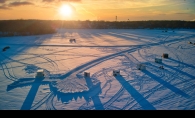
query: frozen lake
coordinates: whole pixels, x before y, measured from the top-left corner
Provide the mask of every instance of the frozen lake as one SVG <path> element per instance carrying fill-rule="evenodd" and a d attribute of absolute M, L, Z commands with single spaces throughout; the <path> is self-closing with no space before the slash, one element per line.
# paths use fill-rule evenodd
<path fill-rule="evenodd" d="M 0 37 L 0 50 L 7 46 L 11 48 L 0 52 L 0 109 L 5 110 L 83 110 L 87 109 L 92 110 L 181 110 L 195 110 L 195 30 L 179 29 L 181 30 L 168 30 L 168 32 L 162 32 L 162 30 L 134 29 L 124 30 L 126 29 L 61 29 L 55 34 L 28 36 L 4 37 Z M 44 79 L 34 78 L 38 69 L 44 69 Z M 139 70 L 136 65 L 141 63 L 145 64 L 146 70 Z M 113 70 L 120 70 L 120 75 L 113 76 Z M 84 77 L 84 71 L 90 72 L 90 77 Z M 154 58 L 162 59 L 162 63 L 156 63 Z M 169 58 L 162 58 L 163 53 L 167 53 Z M 70 39 L 75 39 L 75 41 L 70 41 Z M 163 69 L 158 67 L 163 66 Z"/>

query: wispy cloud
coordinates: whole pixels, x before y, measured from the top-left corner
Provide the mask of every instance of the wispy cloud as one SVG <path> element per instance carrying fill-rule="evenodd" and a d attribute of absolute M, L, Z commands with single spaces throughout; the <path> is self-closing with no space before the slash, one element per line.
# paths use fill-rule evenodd
<path fill-rule="evenodd" d="M 7 1 L 5 0 L 0 0 L 0 3 L 5 3 Z"/>
<path fill-rule="evenodd" d="M 174 13 L 177 14 L 189 14 L 187 13 Z"/>
<path fill-rule="evenodd" d="M 5 5 L 1 5 L 3 6 L 0 6 L 0 9 L 2 9 L 6 10 L 11 9 Z"/>
<path fill-rule="evenodd" d="M 24 1 L 25 2 L 13 2 L 8 5 L 11 7 L 16 6 L 29 5 L 33 5 L 33 3 Z"/>
<path fill-rule="evenodd" d="M 61 0 L 59 1 L 63 1 L 74 2 L 81 2 L 83 0 Z"/>
<path fill-rule="evenodd" d="M 69 2 L 81 2 L 83 0 L 42 0 L 42 2 L 60 2 L 64 1 Z"/>
<path fill-rule="evenodd" d="M 42 0 L 42 2 L 52 2 L 56 0 L 54 0 Z"/>
<path fill-rule="evenodd" d="M 34 9 L 29 11 L 35 14 L 39 11 L 41 11 L 37 14 L 42 14 L 41 18 L 49 18 L 53 15 L 57 18 L 62 18 L 58 14 L 58 9 L 64 4 L 70 4 L 68 5 L 72 7 L 73 12 L 72 13 L 72 19 L 81 19 L 79 20 L 86 19 L 97 19 L 110 20 L 115 19 L 116 14 L 117 15 L 119 20 L 125 20 L 129 19 L 133 20 L 152 19 L 187 19 L 189 20 L 194 19 L 195 13 L 195 0 L 30 0 L 0 0 L 0 13 L 7 13 L 3 11 L 9 11 L 11 14 L 12 10 L 6 10 L 7 9 L 12 9 L 13 6 L 15 10 L 16 9 L 24 9 L 29 10 L 31 6 L 29 5 L 33 5 Z M 21 13 L 21 12 L 16 15 L 15 17 L 23 17 Z M 30 17 L 32 16 L 28 14 L 27 13 L 25 17 Z M 20 7 L 18 7 L 23 5 L 25 7 L 21 8 Z M 0 15 L 0 17 L 5 17 L 2 15 Z M 16 11 L 13 10 L 15 13 Z M 37 17 L 39 16 L 34 16 Z"/>
<path fill-rule="evenodd" d="M 7 10 L 7 9 L 11 9 L 11 7 L 14 7 L 26 5 L 35 5 L 33 3 L 25 1 L 21 2 L 15 1 L 17 2 L 4 3 L 6 2 L 9 0 L 0 0 L 0 3 L 3 3 L 0 7 L 0 9 Z"/>

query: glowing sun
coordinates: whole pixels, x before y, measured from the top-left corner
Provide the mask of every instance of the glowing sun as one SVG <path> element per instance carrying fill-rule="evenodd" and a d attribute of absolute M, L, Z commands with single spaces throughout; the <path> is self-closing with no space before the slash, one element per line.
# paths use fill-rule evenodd
<path fill-rule="evenodd" d="M 71 15 L 72 11 L 71 7 L 68 5 L 62 5 L 59 9 L 59 13 L 64 16 L 68 16 Z"/>

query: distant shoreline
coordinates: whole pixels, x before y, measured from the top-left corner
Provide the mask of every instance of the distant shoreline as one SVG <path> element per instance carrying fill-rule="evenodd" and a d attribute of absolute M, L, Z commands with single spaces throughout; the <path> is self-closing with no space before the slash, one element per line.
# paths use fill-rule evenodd
<path fill-rule="evenodd" d="M 190 29 L 195 29 L 195 21 L 189 21 L 169 20 L 162 20 L 134 21 L 88 21 L 90 20 L 82 21 L 73 21 L 53 20 L 0 20 L 0 37 L 15 36 L 25 36 L 38 35 L 49 34 L 53 34 L 57 32 L 57 29 L 155 29 L 164 30 L 164 32 L 167 32 L 167 30 Z"/>

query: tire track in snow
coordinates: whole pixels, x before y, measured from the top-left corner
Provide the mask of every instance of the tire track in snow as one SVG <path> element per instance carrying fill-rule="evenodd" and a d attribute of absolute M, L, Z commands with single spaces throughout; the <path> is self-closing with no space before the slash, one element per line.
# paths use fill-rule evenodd
<path fill-rule="evenodd" d="M 127 109 L 125 108 L 129 106 L 127 104 L 124 108 Z M 131 61 L 132 61 L 130 58 L 128 59 Z M 129 56 L 127 55 L 126 55 L 127 57 Z M 130 102 L 129 104 L 131 104 Z M 147 96 L 146 95 L 146 97 L 147 97 Z M 137 102 L 137 104 L 138 104 L 138 103 Z M 135 105 L 136 105 L 136 104 L 135 103 Z M 133 105 L 133 107 L 134 107 L 134 106 Z"/>
<path fill-rule="evenodd" d="M 42 55 L 40 56 L 39 57 L 44 59 L 50 63 L 51 63 L 54 69 L 54 71 L 59 71 L 58 64 L 54 61 L 51 59 L 47 57 L 45 57 Z"/>
<path fill-rule="evenodd" d="M 106 110 L 107 108 L 108 107 L 114 102 L 124 93 L 125 90 L 122 86 L 120 89 L 110 100 L 103 104 L 103 106 Z M 104 75 L 106 74 L 108 77 L 107 72 L 109 71 L 114 67 L 111 67 L 107 69 L 104 69 L 104 72 L 102 72 L 102 70 L 93 74 L 92 77 L 98 78 L 96 77 Z M 87 107 L 88 103 L 84 103 L 83 105 L 79 107 L 80 111 L 81 109 L 84 110 L 94 109 L 94 106 L 88 106 Z M 103 84 L 105 85 L 101 88 L 104 89 L 102 88 L 106 87 L 107 84 Z M 103 73 L 105 72 L 106 70 L 106 73 Z"/>
<path fill-rule="evenodd" d="M 145 97 L 147 99 L 156 92 L 159 91 L 164 90 L 168 89 L 167 88 L 160 84 L 157 85 L 148 91 L 143 93 L 143 94 Z M 174 97 L 178 95 L 175 93 L 168 93 L 172 95 L 167 95 L 167 96 L 162 98 L 162 97 L 159 99 L 152 102 L 150 102 L 153 106 L 157 105 L 164 101 L 174 98 Z M 183 91 L 188 91 L 189 89 L 193 89 L 194 85 L 193 85 L 189 86 L 189 87 L 184 89 Z M 185 80 L 185 81 L 177 83 L 178 84 L 174 84 L 174 86 L 181 84 L 184 84 L 182 83 L 186 82 L 190 80 Z M 139 103 L 136 103 L 135 105 L 129 108 L 129 111 L 131 109 Z M 168 103 L 167 103 L 167 104 L 171 105 Z M 168 80 L 171 81 L 173 80 Z M 192 78 L 191 80 L 193 80 Z M 172 102 L 173 104 L 173 101 Z"/>
<path fill-rule="evenodd" d="M 144 97 L 145 95 L 146 100 L 147 99 L 156 92 L 162 89 L 165 90 L 163 89 L 167 89 L 167 88 L 160 84 L 157 85 L 151 89 L 146 92 L 142 93 L 143 95 Z M 138 105 L 137 101 L 134 105 L 129 108 L 128 107 L 130 106 L 125 106 L 126 109 L 130 110 L 137 105 Z M 154 103 L 153 105 L 151 101 L 150 104 L 154 106 Z M 149 93 L 150 94 L 146 95 L 145 94 Z M 141 106 L 140 108 L 142 108 Z"/>
<path fill-rule="evenodd" d="M 15 79 L 13 79 L 10 77 L 8 77 L 9 75 L 8 71 L 7 73 L 4 71 L 8 69 L 4 69 L 2 62 L 0 62 L 1 67 L 4 74 L 6 78 L 12 81 L 15 81 Z"/>
<path fill-rule="evenodd" d="M 104 108 L 105 108 L 105 107 L 104 106 Z M 87 109 L 87 108 L 86 107 L 86 109 Z"/>
<path fill-rule="evenodd" d="M 103 104 L 103 106 L 105 109 L 106 111 L 108 107 L 114 102 L 124 93 L 125 90 L 122 86 L 119 91 L 109 100 Z M 80 106 L 78 110 L 80 110 L 87 109 L 88 110 L 96 108 L 95 107 L 91 105 L 92 106 L 87 106 L 86 108 L 87 103 L 83 104 L 82 106 Z"/>
<path fill-rule="evenodd" d="M 13 68 L 10 62 L 7 64 L 9 64 L 12 72 L 13 77 L 16 79 L 18 79 L 15 75 L 13 69 Z"/>
<path fill-rule="evenodd" d="M 178 62 L 178 66 L 175 70 L 175 68 L 170 68 L 170 69 L 175 71 L 169 78 L 170 80 L 172 77 L 172 80 L 175 80 L 175 76 L 177 76 L 181 74 L 180 72 L 184 72 L 182 70 L 186 67 L 182 64 L 183 62 L 183 61 L 179 56 L 176 51 L 175 50 L 177 50 L 178 49 L 173 48 L 176 49 L 174 50 L 173 51 L 171 47 L 170 49 L 170 47 L 165 45 L 166 44 L 163 44 L 166 49 L 169 50 L 170 50 L 170 52 L 174 54 L 176 56 L 177 60 L 179 63 Z M 180 70 L 178 71 L 176 71 L 176 69 Z M 187 37 L 182 38 L 184 39 Z M 164 43 L 166 40 L 165 38 Z M 190 35 L 189 37 L 191 37 Z M 177 41 L 176 43 L 178 43 Z M 189 74 L 188 76 L 190 76 Z"/>
<path fill-rule="evenodd" d="M 163 40 L 164 44 L 163 42 L 164 47 L 170 51 L 176 56 L 179 61 L 180 59 L 180 62 L 182 62 L 177 54 L 169 48 L 169 47 L 165 45 L 165 42 L 168 42 L 165 40 L 167 40 L 169 36 L 166 36 Z M 174 74 L 173 72 L 171 76 L 174 77 L 175 77 L 176 74 L 179 74 L 179 72 L 175 72 Z M 183 67 L 182 67 L 180 63 L 178 64 L 178 68 L 181 68 L 178 70 L 182 70 Z M 143 58 L 143 57 L 140 52 L 140 50 L 138 50 L 139 55 Z M 171 79 L 171 77 L 169 77 L 167 78 Z M 150 60 L 144 59 L 148 61 Z M 144 53 L 147 54 L 147 52 Z M 164 72 L 164 71 L 163 70 L 163 72 Z"/>
<path fill-rule="evenodd" d="M 46 101 L 46 110 L 56 110 L 56 109 L 53 104 L 53 100 L 55 96 L 53 92 L 51 94 Z"/>
<path fill-rule="evenodd" d="M 130 49 L 123 51 L 119 52 L 121 56 L 121 52 L 123 52 L 123 53 L 135 51 L 134 49 Z M 117 53 L 113 54 L 111 55 L 114 55 L 119 54 Z M 142 47 L 140 47 L 135 48 L 138 49 Z M 104 106 L 105 110 L 107 107 Z M 106 57 L 107 57 L 107 56 L 106 55 Z"/>
<path fill-rule="evenodd" d="M 127 57 L 128 61 L 129 61 L 131 66 L 130 65 L 131 69 L 134 69 L 131 67 L 135 67 L 136 65 L 136 64 L 140 63 L 134 56 L 128 53 L 125 53 L 124 56 Z M 130 82 L 136 82 L 137 84 L 135 85 L 138 85 L 140 89 L 138 90 L 142 90 L 143 88 L 143 83 L 144 85 L 143 81 L 144 83 L 143 78 L 139 79 L 133 79 L 135 80 Z M 145 75 L 141 76 L 144 77 L 144 76 Z"/>
<path fill-rule="evenodd" d="M 122 86 L 119 91 L 109 100 L 103 104 L 104 107 L 106 111 L 108 107 L 117 100 L 120 96 L 124 94 L 125 90 Z"/>
<path fill-rule="evenodd" d="M 48 98 L 52 96 L 53 93 L 51 92 L 49 93 L 43 98 L 38 102 L 32 106 L 30 110 L 36 110 L 47 101 Z"/>
<path fill-rule="evenodd" d="M 59 70 L 58 66 L 56 62 L 47 57 L 45 57 L 42 55 L 33 54 L 36 55 L 36 56 L 32 58 L 35 58 L 39 57 L 45 60 L 50 63 L 51 63 L 51 64 L 54 68 L 54 70 L 59 71 Z M 15 62 L 20 63 L 25 65 L 29 65 L 29 63 L 26 63 L 14 60 L 9 57 L 8 57 L 4 55 L 3 55 L 5 58 Z M 35 63 L 38 64 L 43 64 L 41 62 L 39 63 Z M 32 57 L 30 58 L 28 59 L 31 59 Z M 26 59 L 25 58 L 25 60 L 26 60 Z M 46 62 L 45 61 L 45 63 L 46 63 Z"/>
<path fill-rule="evenodd" d="M 134 102 L 136 102 L 135 104 L 137 105 L 138 103 L 134 99 L 132 99 L 127 102 L 126 105 L 123 106 L 122 110 L 128 110 L 129 108 L 128 108 L 131 104 L 133 104 Z M 137 104 L 136 103 L 137 103 Z"/>
<path fill-rule="evenodd" d="M 157 104 L 161 103 L 165 101 L 168 101 L 165 103 L 167 104 L 163 103 L 165 105 L 163 107 L 166 107 L 168 104 L 170 106 L 175 104 L 179 101 L 175 101 L 175 99 L 172 99 L 176 96 L 178 95 L 174 93 L 170 93 L 170 95 L 165 96 L 167 97 L 162 97 L 159 99 L 152 102 L 150 103 L 154 105 L 159 105 Z M 190 85 L 192 86 L 189 86 L 182 91 L 188 91 L 192 89 L 194 89 L 195 85 Z M 174 84 L 176 85 L 183 84 L 183 82 L 178 82 L 180 83 Z M 166 88 L 163 88 L 162 85 L 159 89 L 163 90 Z"/>
<path fill-rule="evenodd" d="M 42 55 L 38 55 L 33 53 L 29 53 L 26 55 L 32 55 L 35 57 L 24 58 L 26 59 L 15 60 L 3 54 L 0 54 L 5 58 L 11 60 L 13 62 L 15 62 L 26 65 L 29 65 L 29 63 L 20 62 L 23 60 L 24 62 L 24 60 L 33 59 L 41 56 Z M 71 49 L 67 49 L 65 50 L 59 51 L 46 54 L 43 55 L 48 55 L 56 53 L 63 52 L 69 50 L 73 50 Z M 35 64 L 42 64 L 42 62 L 38 63 Z M 73 49 L 75 49 L 74 47 Z"/>
<path fill-rule="evenodd" d="M 9 70 L 9 69 L 4 61 L 1 61 L 0 64 L 2 68 L 4 74 L 7 79 L 14 81 L 17 81 L 15 80 L 18 78 L 14 77 L 14 75 L 12 76 Z M 6 68 L 3 67 L 4 65 L 5 67 Z M 11 68 L 12 70 L 12 67 Z M 6 73 L 6 71 L 7 71 L 7 72 Z"/>
<path fill-rule="evenodd" d="M 36 109 L 42 105 L 42 103 L 43 105 L 46 100 L 47 109 L 50 110 L 55 110 L 55 108 L 52 103 L 52 105 L 49 104 L 49 102 L 53 101 L 54 96 L 52 92 L 51 96 L 50 94 L 48 98 L 47 95 L 45 99 L 43 99 L 33 106 L 31 109 Z M 17 81 L 16 80 L 14 80 L 18 78 L 13 77 L 10 73 L 8 68 L 4 62 L 3 62 L 10 77 L 7 76 L 5 72 L 5 68 L 4 70 L 3 65 L 1 61 L 1 65 L 5 76 L 9 79 L 13 81 Z M 52 63 L 52 64 L 55 68 L 55 64 L 54 66 L 53 62 L 57 65 L 54 61 L 48 58 L 41 56 L 37 56 L 44 59 L 51 63 Z M 10 79 L 13 78 L 14 78 L 14 79 Z"/>
<path fill-rule="evenodd" d="M 61 76 L 60 78 L 64 78 L 63 79 L 71 75 L 75 75 L 76 77 L 76 73 L 80 73 L 83 72 L 83 71 L 88 69 L 98 64 L 102 63 L 102 62 L 115 57 L 121 55 L 121 53 L 130 52 L 128 51 L 132 52 L 142 47 L 136 47 L 134 48 L 128 49 L 120 52 L 109 55 L 102 57 L 99 58 L 86 63 L 80 66 L 79 66 L 72 70 Z"/>
<path fill-rule="evenodd" d="M 11 74 L 10 70 L 10 68 L 13 74 L 12 67 L 8 68 L 5 62 L 3 62 L 5 66 L 10 77 L 15 81 L 18 79 L 19 78 L 17 78 L 13 75 Z"/>
<path fill-rule="evenodd" d="M 109 85 L 109 87 L 106 91 L 104 95 L 105 97 L 107 93 L 111 88 L 112 84 L 109 82 L 112 82 L 112 78 L 107 74 L 106 69 L 103 69 L 104 79 L 105 77 L 106 81 L 105 87 L 108 83 Z M 104 88 L 103 86 L 102 89 Z"/>

